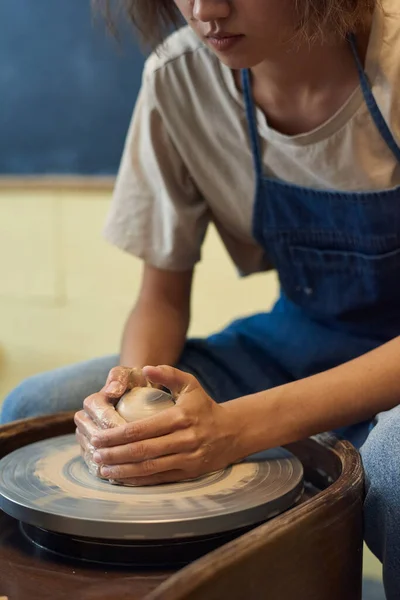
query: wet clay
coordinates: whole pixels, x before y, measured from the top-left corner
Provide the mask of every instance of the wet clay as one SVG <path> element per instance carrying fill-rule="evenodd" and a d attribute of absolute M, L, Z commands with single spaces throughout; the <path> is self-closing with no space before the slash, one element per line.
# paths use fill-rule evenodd
<path fill-rule="evenodd" d="M 149 386 L 147 387 L 137 387 L 124 394 L 117 405 L 116 409 L 120 416 L 128 422 L 132 422 L 150 417 L 155 414 L 172 407 L 175 405 L 174 401 L 171 395 L 161 390 Z"/>

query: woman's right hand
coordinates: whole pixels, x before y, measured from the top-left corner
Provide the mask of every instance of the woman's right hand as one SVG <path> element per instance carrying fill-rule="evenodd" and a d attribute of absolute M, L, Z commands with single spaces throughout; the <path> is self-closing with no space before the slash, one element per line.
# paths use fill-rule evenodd
<path fill-rule="evenodd" d="M 91 473 L 96 476 L 99 476 L 100 465 L 96 464 L 93 460 L 93 454 L 95 450 L 91 442 L 98 432 L 100 430 L 117 427 L 127 423 L 117 412 L 115 408 L 119 400 L 124 393 L 135 387 L 147 385 L 147 380 L 142 373 L 141 369 L 122 367 L 116 367 L 111 370 L 109 374 L 105 385 L 100 391 L 86 398 L 83 404 L 83 410 L 76 413 L 74 418 L 76 426 L 76 438 L 81 448 L 81 454 Z"/>

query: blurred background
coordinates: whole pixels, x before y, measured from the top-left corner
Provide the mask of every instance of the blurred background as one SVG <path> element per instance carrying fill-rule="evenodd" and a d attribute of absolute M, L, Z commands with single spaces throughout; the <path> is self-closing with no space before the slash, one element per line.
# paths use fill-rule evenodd
<path fill-rule="evenodd" d="M 144 59 L 129 30 L 123 31 L 119 44 L 108 34 L 102 21 L 91 13 L 89 0 L 14 0 L 0 3 L 0 256 L 1 263 L 0 294 L 0 401 L 20 380 L 40 371 L 118 351 L 122 326 L 138 292 L 140 269 L 139 261 L 107 245 L 101 238 L 101 231 L 108 208 L 114 180 L 139 86 Z M 203 261 L 197 269 L 191 334 L 207 335 L 238 316 L 269 308 L 277 294 L 277 282 L 274 273 L 239 280 L 212 227 L 206 238 Z M 366 551 L 365 573 L 377 582 L 382 574 L 379 563 Z M 369 599 L 382 598 L 379 584 L 372 584 Z"/>

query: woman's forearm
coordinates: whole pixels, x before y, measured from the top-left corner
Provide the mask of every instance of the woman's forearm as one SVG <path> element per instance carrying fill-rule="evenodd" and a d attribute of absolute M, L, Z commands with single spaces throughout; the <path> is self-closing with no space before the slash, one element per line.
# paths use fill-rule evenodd
<path fill-rule="evenodd" d="M 241 425 L 239 445 L 241 455 L 245 456 L 264 449 L 289 443 L 326 431 L 332 430 L 373 418 L 377 413 L 392 409 L 400 403 L 400 336 L 390 342 L 369 353 L 333 369 L 305 379 L 232 401 L 226 405 Z"/>
<path fill-rule="evenodd" d="M 137 304 L 129 316 L 125 328 L 122 342 L 120 364 L 129 367 L 139 367 L 162 364 L 175 365 L 179 358 L 184 347 L 189 321 L 188 311 L 183 311 L 165 302 L 139 300 Z"/>
<path fill-rule="evenodd" d="M 121 366 L 139 368 L 148 365 L 157 365 L 162 364 L 175 365 L 179 359 L 183 350 L 190 319 L 191 292 L 193 275 L 193 271 L 177 272 L 162 270 L 144 263 L 139 298 L 127 321 L 123 336 L 120 360 Z"/>

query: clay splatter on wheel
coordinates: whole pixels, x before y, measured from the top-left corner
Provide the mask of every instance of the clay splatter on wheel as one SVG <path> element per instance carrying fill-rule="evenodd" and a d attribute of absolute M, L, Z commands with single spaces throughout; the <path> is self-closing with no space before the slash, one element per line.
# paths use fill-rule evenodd
<path fill-rule="evenodd" d="M 136 488 L 112 485 L 91 475 L 83 461 L 73 435 L 66 435 L 34 443 L 13 452 L 0 461 L 0 505 L 4 511 L 23 522 L 54 532 L 100 539 L 157 540 L 211 535 L 253 525 L 271 518 L 291 507 L 301 496 L 303 488 L 303 469 L 300 461 L 285 449 L 276 449 L 259 454 L 226 469 L 195 480 L 173 484 Z"/>

